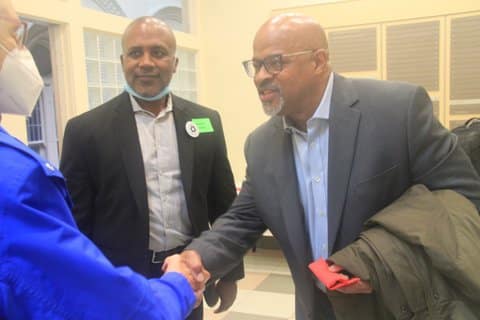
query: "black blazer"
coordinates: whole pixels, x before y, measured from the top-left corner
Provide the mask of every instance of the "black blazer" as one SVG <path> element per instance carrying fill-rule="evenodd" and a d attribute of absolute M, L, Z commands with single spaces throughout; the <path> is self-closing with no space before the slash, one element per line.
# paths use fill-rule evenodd
<path fill-rule="evenodd" d="M 98 246 L 115 266 L 127 265 L 137 272 L 145 274 L 149 261 L 148 253 L 149 235 L 149 215 L 144 167 L 134 114 L 128 94 L 124 92 L 118 96 L 98 107 L 72 119 L 67 124 L 64 136 L 60 168 L 66 178 L 68 187 L 74 204 L 73 212 L 79 228 Z M 177 135 L 179 158 L 183 185 L 194 236 L 198 236 L 202 231 L 207 230 L 216 218 L 228 209 L 236 194 L 233 177 L 227 155 L 223 130 L 218 112 L 198 105 L 173 95 L 173 112 Z M 193 118 L 209 118 L 214 129 L 213 133 L 202 133 L 196 139 L 189 136 L 185 129 L 185 123 Z M 228 275 L 234 280 L 243 277 L 243 270 L 237 270 L 236 275 Z"/>

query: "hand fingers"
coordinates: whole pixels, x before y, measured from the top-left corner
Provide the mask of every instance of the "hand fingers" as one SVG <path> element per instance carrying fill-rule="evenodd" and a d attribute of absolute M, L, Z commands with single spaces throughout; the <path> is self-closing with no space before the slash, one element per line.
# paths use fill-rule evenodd
<path fill-rule="evenodd" d="M 165 272 L 178 272 L 183 274 L 187 279 L 191 286 L 194 291 L 203 292 L 205 288 L 206 283 L 210 277 L 209 272 L 205 270 L 201 264 L 198 270 L 194 270 L 189 266 L 188 261 L 181 255 L 176 254 L 166 258 L 164 263 L 162 266 L 162 270 Z"/>
<path fill-rule="evenodd" d="M 215 284 L 211 284 L 205 291 L 204 296 L 206 302 L 209 307 L 212 307 L 216 305 L 219 299 L 219 296 L 215 287 Z"/>
<path fill-rule="evenodd" d="M 337 273 L 343 270 L 344 269 L 340 266 L 336 264 L 333 264 L 328 267 L 328 268 L 330 272 L 334 272 Z"/>
<path fill-rule="evenodd" d="M 161 268 L 162 272 L 165 273 L 168 268 L 168 258 L 170 257 L 167 257 L 163 264 Z"/>
<path fill-rule="evenodd" d="M 194 291 L 195 297 L 196 297 L 196 301 L 194 307 L 195 308 L 197 308 L 201 304 L 203 297 L 203 291 Z"/>
<path fill-rule="evenodd" d="M 196 252 L 192 250 L 186 250 L 181 253 L 181 256 L 187 265 L 194 271 L 198 273 L 201 273 L 204 269 L 201 259 L 197 252 Z"/>
<path fill-rule="evenodd" d="M 360 281 L 354 284 L 337 289 L 336 291 L 346 294 L 369 294 L 373 292 L 373 289 L 367 281 L 364 281 L 360 280 Z"/>
<path fill-rule="evenodd" d="M 222 298 L 220 305 L 214 312 L 215 313 L 220 313 L 224 311 L 225 311 L 230 308 L 233 303 L 233 301 L 229 302 L 227 302 L 223 299 Z"/>
<path fill-rule="evenodd" d="M 219 280 L 216 286 L 216 290 L 220 298 L 220 306 L 213 313 L 218 313 L 222 312 L 226 310 L 232 306 L 236 298 L 238 289 L 235 281 L 227 281 Z"/>
<path fill-rule="evenodd" d="M 197 280 L 198 278 L 197 276 L 190 271 L 188 275 L 187 274 L 187 279 L 188 279 L 194 291 L 201 291 L 203 294 L 203 292 L 205 289 L 205 287 L 206 281 Z"/>
<path fill-rule="evenodd" d="M 338 274 L 339 275 L 344 279 L 349 279 L 350 277 L 341 272 L 342 270 L 343 272 L 344 268 L 336 264 L 333 264 L 328 267 L 328 268 L 330 272 L 333 272 Z"/>
<path fill-rule="evenodd" d="M 161 268 L 163 272 L 174 271 L 176 271 L 182 273 L 182 269 L 185 269 L 182 267 L 182 263 L 180 255 L 176 254 L 166 258 Z"/>
<path fill-rule="evenodd" d="M 205 269 L 204 268 L 202 272 L 202 276 L 203 278 L 205 283 L 211 278 L 211 274 Z"/>

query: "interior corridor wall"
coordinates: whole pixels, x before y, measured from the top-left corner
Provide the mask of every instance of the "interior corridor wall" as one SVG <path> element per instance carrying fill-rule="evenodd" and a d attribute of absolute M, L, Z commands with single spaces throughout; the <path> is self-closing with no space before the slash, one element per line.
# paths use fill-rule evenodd
<path fill-rule="evenodd" d="M 243 69 L 241 62 L 252 58 L 252 43 L 256 30 L 270 15 L 274 1 L 270 0 L 221 1 L 213 0 L 202 0 L 202 5 L 198 7 L 199 13 L 199 20 L 200 56 L 200 79 L 202 95 L 202 103 L 216 109 L 221 113 L 229 155 L 237 186 L 241 185 L 245 175 L 245 164 L 243 150 L 245 139 L 249 133 L 268 118 L 264 114 L 252 79 L 247 76 Z"/>
<path fill-rule="evenodd" d="M 285 12 L 300 12 L 316 17 L 327 29 L 348 25 L 375 23 L 379 18 L 389 20 L 411 19 L 416 17 L 435 16 L 455 12 L 462 12 L 480 10 L 480 2 L 476 0 L 439 1 L 429 0 L 409 0 L 401 1 L 387 0 L 356 0 L 328 4 L 293 6 L 297 3 L 307 3 L 301 0 L 287 0 L 283 1 L 267 0 L 222 1 L 214 0 L 192 0 L 192 33 L 175 32 L 179 46 L 197 51 L 198 73 L 198 102 L 219 110 L 222 116 L 228 150 L 237 185 L 240 186 L 245 174 L 245 163 L 243 153 L 244 142 L 248 134 L 268 118 L 264 114 L 252 80 L 246 76 L 240 62 L 252 58 L 252 43 L 256 30 L 266 19 L 274 14 Z M 61 140 L 66 122 L 72 117 L 88 110 L 88 102 L 83 33 L 85 28 L 119 35 L 130 21 L 126 18 L 101 13 L 81 7 L 81 0 L 13 0 L 14 5 L 22 16 L 55 24 L 52 33 L 52 52 L 59 61 L 54 72 L 58 78 L 56 91 L 58 136 Z M 10 132 L 26 141 L 25 118 L 5 115 L 2 123 Z"/>
<path fill-rule="evenodd" d="M 292 10 L 312 16 L 325 28 L 331 44 L 331 58 L 333 69 L 347 76 L 372 78 L 388 80 L 406 81 L 424 86 L 432 99 L 434 112 L 443 125 L 451 129 L 463 124 L 472 117 L 480 117 L 480 40 L 480 0 L 406 0 L 402 1 L 386 0 L 361 0 L 359 1 L 347 1 L 299 7 L 292 9 L 273 9 L 273 15 Z"/>

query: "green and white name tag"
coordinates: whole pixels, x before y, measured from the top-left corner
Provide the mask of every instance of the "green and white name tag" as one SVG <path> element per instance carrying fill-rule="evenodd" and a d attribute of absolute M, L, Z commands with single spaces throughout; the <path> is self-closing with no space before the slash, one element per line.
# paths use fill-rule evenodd
<path fill-rule="evenodd" d="M 214 132 L 214 129 L 209 118 L 192 118 L 192 123 L 196 125 L 199 131 L 199 133 L 209 133 Z"/>

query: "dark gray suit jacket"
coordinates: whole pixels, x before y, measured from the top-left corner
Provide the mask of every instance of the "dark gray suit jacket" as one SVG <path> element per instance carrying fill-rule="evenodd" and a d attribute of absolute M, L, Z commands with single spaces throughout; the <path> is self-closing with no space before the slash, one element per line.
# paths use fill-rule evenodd
<path fill-rule="evenodd" d="M 67 185 L 73 200 L 73 213 L 79 228 L 98 246 L 115 266 L 127 265 L 137 272 L 145 274 L 149 264 L 148 248 L 149 242 L 149 214 L 144 167 L 134 115 L 128 93 L 123 93 L 102 105 L 70 120 L 66 126 L 60 167 L 67 180 Z M 218 112 L 190 102 L 173 95 L 173 112 L 177 136 L 178 150 L 182 179 L 188 211 L 193 229 L 193 235 L 197 236 L 203 231 L 228 209 L 236 194 L 233 177 L 227 155 L 222 125 Z M 185 129 L 185 123 L 193 118 L 210 118 L 214 132 L 200 134 L 196 139 L 189 136 Z M 231 279 L 243 278 L 243 269 L 239 267 L 234 274 L 229 275 Z"/>
<path fill-rule="evenodd" d="M 423 88 L 404 83 L 359 79 L 347 79 L 335 74 L 334 80 L 329 125 L 328 197 L 329 251 L 334 252 L 353 242 L 359 234 L 365 221 L 381 209 L 390 204 L 414 184 L 424 184 L 430 189 L 454 189 L 480 206 L 480 181 L 467 157 L 457 144 L 457 139 L 434 118 L 430 99 Z M 255 242 L 268 227 L 277 240 L 287 259 L 296 288 L 296 320 L 319 319 L 322 315 L 327 319 L 333 318 L 329 309 L 326 297 L 316 290 L 307 266 L 313 260 L 298 189 L 291 137 L 283 128 L 281 117 L 273 117 L 250 134 L 245 145 L 247 168 L 246 179 L 239 195 L 228 212 L 216 221 L 212 232 L 205 233 L 188 247 L 198 251 L 209 271 L 214 275 L 220 275 L 239 259 Z"/>

